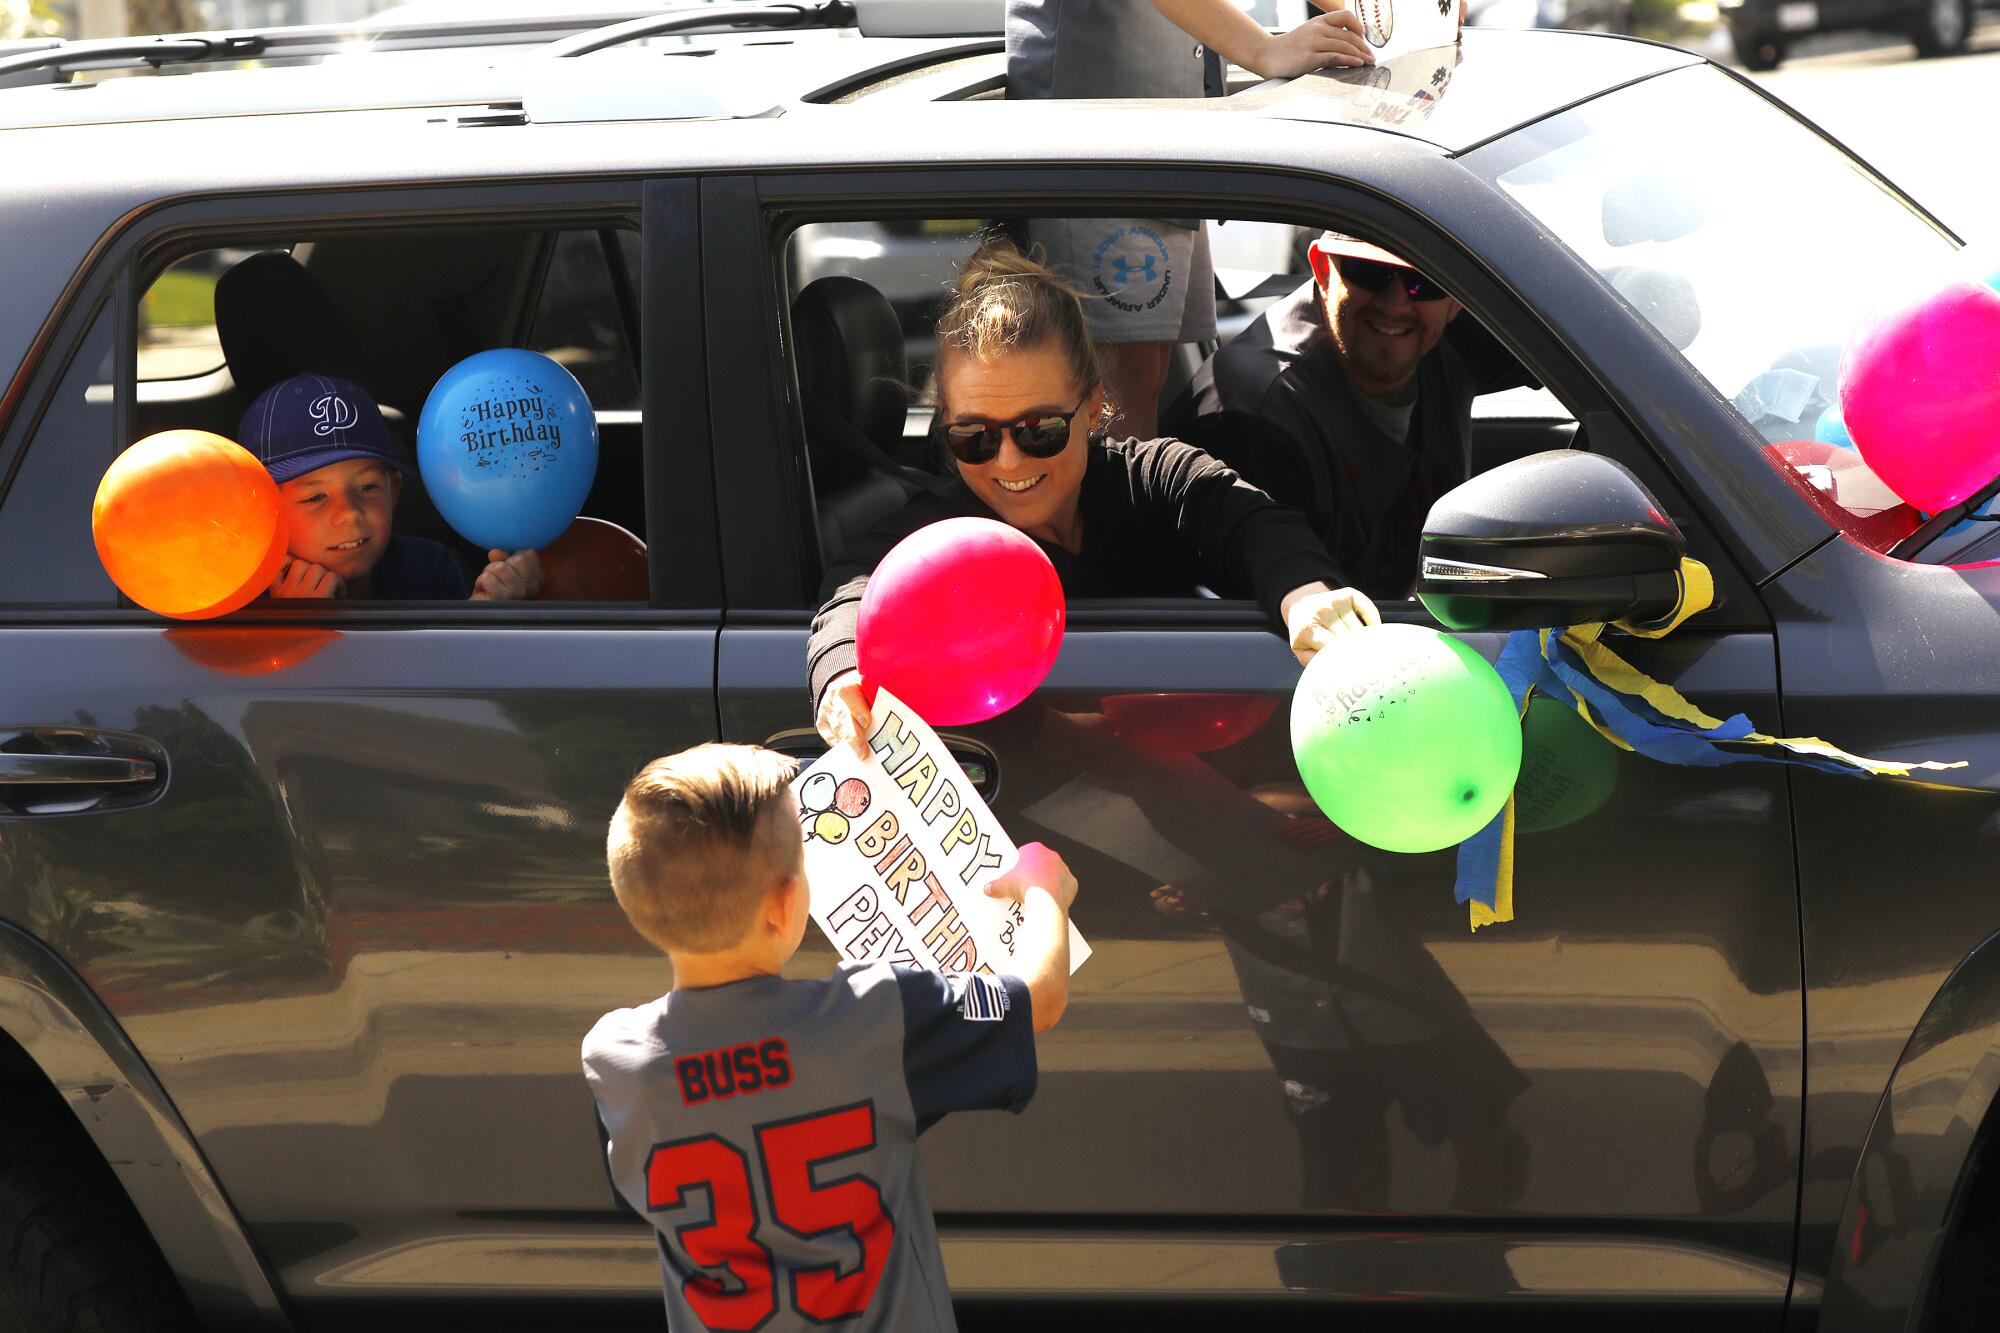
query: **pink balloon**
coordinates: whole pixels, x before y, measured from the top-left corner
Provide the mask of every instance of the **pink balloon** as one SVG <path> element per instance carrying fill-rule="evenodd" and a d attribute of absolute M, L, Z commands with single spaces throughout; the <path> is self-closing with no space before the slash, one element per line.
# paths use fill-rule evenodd
<path fill-rule="evenodd" d="M 876 688 L 887 688 L 933 726 L 963 725 L 991 718 L 1020 702 L 1044 680 L 1059 651 L 1066 615 L 1061 583 L 1047 555 L 1025 534 L 991 519 L 963 517 L 928 525 L 901 541 L 874 570 L 862 599 L 858 628 L 859 666 L 871 700 Z"/>
<path fill-rule="evenodd" d="M 1872 313 L 1849 337 L 1840 368 L 1840 403 L 1848 430 L 1870 469 L 1895 493 L 1922 510 L 1935 513 L 1963 500 L 2000 473 L 2000 292 L 1960 279 Z"/>

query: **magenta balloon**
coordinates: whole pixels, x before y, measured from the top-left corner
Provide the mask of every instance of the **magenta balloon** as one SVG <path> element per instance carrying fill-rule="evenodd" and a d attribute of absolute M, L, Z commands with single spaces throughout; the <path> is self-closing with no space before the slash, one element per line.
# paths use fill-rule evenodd
<path fill-rule="evenodd" d="M 1062 585 L 1047 555 L 1025 534 L 994 520 L 964 517 L 928 525 L 899 542 L 870 576 L 858 616 L 859 667 L 868 689 L 887 688 L 933 726 L 963 725 L 991 718 L 1020 702 L 1043 681 L 1058 654 L 1066 616 Z"/>
<path fill-rule="evenodd" d="M 1870 469 L 1902 499 L 1933 514 L 1963 500 L 2000 473 L 2000 292 L 1960 279 L 1871 314 L 1850 336 L 1840 368 L 1840 403 L 1847 429 Z"/>

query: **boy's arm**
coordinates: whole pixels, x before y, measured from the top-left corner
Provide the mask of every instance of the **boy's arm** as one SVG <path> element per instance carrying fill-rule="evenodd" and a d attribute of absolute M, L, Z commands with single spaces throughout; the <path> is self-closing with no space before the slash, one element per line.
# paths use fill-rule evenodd
<path fill-rule="evenodd" d="M 1344 8 L 1344 0 L 1311 0 L 1325 12 L 1283 34 L 1273 36 L 1230 0 L 1150 0 L 1156 9 L 1173 23 L 1232 62 L 1266 78 L 1294 76 L 1327 66 L 1358 66 L 1374 63 L 1359 20 Z"/>
<path fill-rule="evenodd" d="M 1076 895 L 1078 883 L 1060 856 L 1042 843 L 1023 845 L 1014 867 L 988 885 L 986 892 L 991 896 L 1016 900 L 1021 906 L 1023 923 L 1012 971 L 1024 983 L 1031 997 L 1034 1031 L 1039 1034 L 1055 1026 L 1066 1008 L 1070 970 L 1068 910 Z"/>

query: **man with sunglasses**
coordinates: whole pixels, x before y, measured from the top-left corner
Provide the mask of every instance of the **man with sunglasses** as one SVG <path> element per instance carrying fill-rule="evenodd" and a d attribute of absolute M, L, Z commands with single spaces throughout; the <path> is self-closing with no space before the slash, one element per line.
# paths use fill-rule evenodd
<path fill-rule="evenodd" d="M 1478 395 L 1531 382 L 1525 371 L 1473 320 L 1457 322 L 1460 304 L 1396 255 L 1365 241 L 1329 231 L 1310 246 L 1312 280 L 1272 306 L 1201 369 L 1164 424 L 1168 433 L 1201 445 L 1280 501 L 1305 511 L 1349 583 L 1375 598 L 1407 598 L 1415 582 L 1421 526 L 1433 501 L 1468 477 L 1472 402 Z"/>

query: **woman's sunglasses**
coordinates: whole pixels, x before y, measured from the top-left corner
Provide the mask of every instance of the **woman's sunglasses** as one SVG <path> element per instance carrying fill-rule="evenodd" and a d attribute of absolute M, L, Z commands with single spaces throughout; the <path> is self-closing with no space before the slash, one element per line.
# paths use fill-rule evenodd
<path fill-rule="evenodd" d="M 975 466 L 989 462 L 999 453 L 1004 433 L 1011 432 L 1017 448 L 1031 459 L 1047 459 L 1058 455 L 1068 445 L 1072 420 L 1082 409 L 1088 398 L 1067 412 L 1026 416 L 1010 422 L 992 424 L 973 422 L 939 425 L 935 428 L 959 462 Z"/>
<path fill-rule="evenodd" d="M 1409 268 L 1351 256 L 1335 256 L 1335 262 L 1344 282 L 1372 295 L 1378 294 L 1392 281 L 1398 281 L 1412 302 L 1430 302 L 1446 299 L 1448 294 L 1429 279 Z"/>

